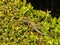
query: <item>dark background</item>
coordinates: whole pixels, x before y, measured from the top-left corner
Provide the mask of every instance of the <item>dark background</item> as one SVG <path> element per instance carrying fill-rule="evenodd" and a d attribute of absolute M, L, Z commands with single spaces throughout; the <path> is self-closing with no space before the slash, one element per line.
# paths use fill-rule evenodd
<path fill-rule="evenodd" d="M 59 17 L 60 15 L 60 0 L 27 0 L 27 4 L 28 3 L 30 2 L 34 8 L 35 9 L 39 10 L 40 9 L 44 11 L 48 10 L 47 9 L 51 11 L 52 17 Z"/>

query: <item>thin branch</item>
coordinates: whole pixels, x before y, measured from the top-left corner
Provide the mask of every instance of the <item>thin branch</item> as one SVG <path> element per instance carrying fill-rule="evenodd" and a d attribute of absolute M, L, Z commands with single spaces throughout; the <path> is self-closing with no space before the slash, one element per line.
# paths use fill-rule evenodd
<path fill-rule="evenodd" d="M 30 21 L 24 20 L 22 21 L 28 24 L 31 24 L 32 28 L 37 32 L 42 35 L 48 36 L 48 34 L 45 34 L 39 31 L 36 27 L 35 23 L 34 23 Z"/>

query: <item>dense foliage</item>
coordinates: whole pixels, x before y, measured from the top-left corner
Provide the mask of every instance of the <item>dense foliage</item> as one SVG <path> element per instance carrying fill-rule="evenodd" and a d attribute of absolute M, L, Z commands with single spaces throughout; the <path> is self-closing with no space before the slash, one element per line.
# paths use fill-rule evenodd
<path fill-rule="evenodd" d="M 23 0 L 0 0 L 0 45 L 60 45 L 60 18 L 57 19 L 56 17 L 52 18 L 51 15 L 52 14 L 48 14 L 51 12 L 47 10 L 47 12 L 46 12 L 39 10 L 34 10 L 30 3 L 28 4 L 27 5 L 26 0 L 21 1 Z M 47 34 L 49 35 L 44 35 L 40 34 L 36 31 L 35 31 L 31 25 L 32 24 L 27 24 L 22 20 L 30 21 L 28 22 L 33 22 L 33 25 L 35 23 L 36 28 L 42 33 Z"/>

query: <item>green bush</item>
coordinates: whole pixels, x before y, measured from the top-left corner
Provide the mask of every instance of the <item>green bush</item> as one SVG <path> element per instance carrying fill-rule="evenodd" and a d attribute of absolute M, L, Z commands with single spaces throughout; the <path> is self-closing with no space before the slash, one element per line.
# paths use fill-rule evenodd
<path fill-rule="evenodd" d="M 26 0 L 21 1 L 23 0 L 0 0 L 0 45 L 60 45 L 60 18 L 57 19 L 56 17 L 52 18 L 51 14 L 48 14 L 51 12 L 47 10 L 47 12 L 45 12 L 41 10 L 34 10 L 30 3 L 28 4 L 27 5 Z M 39 31 L 36 31 L 37 30 Z M 39 33 L 40 32 L 42 33 Z"/>

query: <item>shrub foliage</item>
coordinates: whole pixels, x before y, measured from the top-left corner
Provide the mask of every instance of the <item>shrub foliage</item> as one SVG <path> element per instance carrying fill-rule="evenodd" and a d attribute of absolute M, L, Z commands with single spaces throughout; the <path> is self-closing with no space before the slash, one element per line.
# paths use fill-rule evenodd
<path fill-rule="evenodd" d="M 51 14 L 48 14 L 51 12 L 47 10 L 47 12 L 45 12 L 41 10 L 34 10 L 30 3 L 28 4 L 27 5 L 26 0 L 0 0 L 0 45 L 60 45 L 60 18 L 57 19 L 56 17 L 52 18 Z"/>

